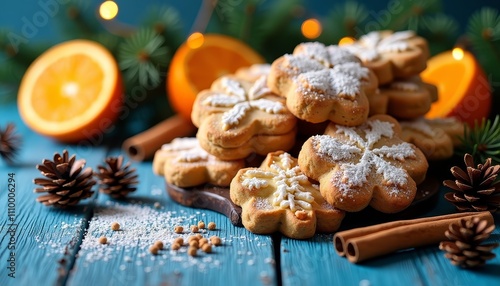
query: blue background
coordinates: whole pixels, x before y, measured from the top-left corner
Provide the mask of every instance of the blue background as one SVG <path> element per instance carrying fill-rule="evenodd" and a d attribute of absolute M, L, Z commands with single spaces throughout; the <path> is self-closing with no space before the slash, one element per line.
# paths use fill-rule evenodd
<path fill-rule="evenodd" d="M 202 0 L 144 0 L 140 1 L 124 0 L 116 0 L 120 8 L 117 20 L 132 25 L 137 25 L 144 17 L 149 7 L 153 5 L 168 5 L 177 9 L 180 13 L 186 34 L 190 31 L 192 25 L 200 6 Z M 40 2 L 63 2 L 67 0 L 19 0 L 13 1 L 3 0 L 0 9 L 0 27 L 6 27 L 15 32 L 20 32 L 24 24 L 23 17 L 33 22 L 33 17 L 41 8 Z M 471 14 L 483 6 L 488 6 L 500 9 L 500 0 L 484 0 L 464 1 L 442 0 L 442 11 L 454 17 L 460 24 L 460 33 L 464 32 L 464 28 Z M 319 17 L 326 16 L 336 4 L 344 2 L 345 1 L 331 1 L 311 0 L 303 2 L 307 10 L 306 17 Z M 50 19 L 47 24 L 39 28 L 34 36 L 29 40 L 59 40 L 58 36 L 59 34 L 55 26 L 55 22 Z M 357 2 L 364 3 L 371 13 L 377 13 L 386 9 L 388 1 L 363 1 L 361 0 Z M 102 0 L 91 0 L 89 4 L 91 9 L 96 11 Z M 243 0 L 220 0 L 229 3 L 237 3 Z"/>

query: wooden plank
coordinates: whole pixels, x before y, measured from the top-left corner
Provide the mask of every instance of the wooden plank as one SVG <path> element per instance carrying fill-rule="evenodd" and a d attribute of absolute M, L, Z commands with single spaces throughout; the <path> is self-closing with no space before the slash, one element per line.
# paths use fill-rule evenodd
<path fill-rule="evenodd" d="M 133 164 L 137 169 L 140 183 L 136 192 L 129 195 L 129 199 L 124 201 L 114 201 L 103 195 L 99 196 L 95 211 L 74 268 L 68 280 L 68 285 L 158 285 L 162 283 L 177 285 L 233 285 L 249 283 L 253 285 L 276 285 L 277 277 L 275 269 L 272 239 L 268 236 L 257 236 L 250 233 L 243 228 L 233 226 L 225 216 L 211 211 L 184 207 L 172 201 L 166 194 L 163 178 L 152 174 L 151 162 Z M 217 230 L 201 233 L 205 237 L 216 235 L 222 237 L 223 245 L 215 248 L 211 254 L 198 253 L 196 257 L 188 257 L 185 246 L 179 251 L 170 250 L 171 241 L 175 237 L 182 236 L 186 238 L 191 235 L 186 231 L 181 236 L 173 232 L 175 225 L 182 225 L 185 229 L 201 220 L 208 224 L 211 220 L 217 224 Z M 155 240 L 163 240 L 167 249 L 154 256 L 149 253 L 148 248 Z M 123 225 L 123 230 L 119 232 L 110 231 L 109 224 L 115 220 Z M 109 237 L 109 245 L 99 245 L 96 239 L 102 235 Z M 162 206 L 158 209 L 153 206 L 157 201 Z M 121 151 L 115 150 L 110 154 L 117 155 Z"/>
<path fill-rule="evenodd" d="M 104 151 L 98 148 L 92 148 L 92 152 L 87 152 L 78 146 L 70 146 L 58 143 L 34 133 L 25 126 L 19 118 L 15 104 L 0 106 L 1 122 L 2 127 L 8 122 L 16 123 L 17 131 L 22 137 L 23 142 L 15 165 L 10 166 L 0 161 L 0 202 L 2 211 L 0 215 L 0 261 L 2 261 L 2 267 L 0 279 L 0 285 L 28 285 L 34 282 L 51 285 L 64 282 L 68 270 L 71 266 L 78 242 L 87 221 L 89 200 L 73 209 L 63 210 L 46 207 L 34 200 L 38 195 L 33 193 L 34 188 L 33 179 L 42 175 L 34 166 L 41 163 L 42 159 L 52 157 L 55 152 L 60 152 L 64 149 L 68 149 L 70 153 L 78 153 L 77 158 L 82 158 L 83 153 L 87 161 L 87 166 L 91 166 L 100 161 Z M 7 182 L 9 173 L 15 174 L 15 211 L 15 221 L 17 227 L 14 232 L 9 230 Z M 3 267 L 11 255 L 11 252 L 15 253 L 15 278 L 8 277 L 10 270 Z M 12 236 L 15 241 L 15 249 L 9 249 L 9 243 Z"/>
<path fill-rule="evenodd" d="M 337 255 L 332 244 L 333 235 L 318 234 L 313 239 L 302 241 L 283 238 L 281 244 L 281 265 L 283 285 L 325 285 L 324 283 L 331 285 L 497 285 L 500 277 L 498 271 L 500 252 L 499 247 L 495 251 L 497 257 L 491 261 L 483 268 L 478 271 L 464 270 L 451 265 L 436 245 L 403 251 L 357 264 L 352 264 L 346 259 Z M 387 217 L 381 218 L 358 215 L 355 215 L 355 221 L 349 217 L 343 222 L 342 229 L 350 229 L 352 225 L 361 226 L 387 221 Z M 438 215 L 455 212 L 454 207 L 442 199 L 443 189 L 439 195 L 437 204 L 428 211 L 413 217 Z M 494 215 L 497 227 L 489 241 L 495 241 L 500 242 L 500 219 L 499 215 Z"/>

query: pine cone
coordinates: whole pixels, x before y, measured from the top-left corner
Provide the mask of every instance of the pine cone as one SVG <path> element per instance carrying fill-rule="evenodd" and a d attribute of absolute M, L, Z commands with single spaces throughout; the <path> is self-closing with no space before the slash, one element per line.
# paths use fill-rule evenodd
<path fill-rule="evenodd" d="M 0 157 L 4 159 L 8 164 L 12 164 L 17 153 L 20 143 L 20 138 L 15 132 L 15 127 L 13 123 L 9 123 L 4 130 L 0 129 Z"/>
<path fill-rule="evenodd" d="M 95 175 L 100 179 L 99 182 L 100 186 L 99 191 L 105 194 L 109 195 L 114 198 L 123 198 L 131 192 L 135 191 L 137 189 L 131 186 L 138 183 L 137 178 L 138 177 L 135 173 L 136 170 L 133 168 L 129 170 L 130 162 L 122 166 L 123 162 L 123 156 L 116 157 L 109 157 L 105 159 L 106 166 L 98 166 L 99 173 Z"/>
<path fill-rule="evenodd" d="M 53 161 L 46 159 L 42 160 L 42 164 L 35 167 L 47 178 L 38 178 L 34 179 L 34 183 L 43 187 L 34 189 L 34 193 L 48 193 L 37 198 L 37 201 L 42 203 L 47 206 L 53 205 L 57 207 L 65 207 L 77 204 L 80 200 L 88 198 L 93 194 L 92 188 L 96 183 L 93 179 L 93 170 L 89 167 L 84 169 L 86 163 L 84 159 L 76 160 L 75 154 L 69 158 L 68 151 L 64 150 L 61 157 L 60 153 L 55 153 Z"/>
<path fill-rule="evenodd" d="M 481 266 L 485 264 L 487 260 L 493 259 L 496 255 L 491 251 L 498 246 L 498 243 L 482 244 L 481 243 L 488 238 L 495 227 L 495 225 L 488 226 L 488 222 L 477 217 L 472 218 L 474 219 L 461 219 L 458 224 L 451 224 L 449 228 L 445 233 L 446 237 L 452 241 L 444 241 L 440 243 L 439 248 L 444 251 L 446 251 L 445 257 L 451 260 L 452 264 L 466 268 L 471 268 Z"/>
<path fill-rule="evenodd" d="M 487 211 L 494 212 L 500 208 L 500 181 L 495 182 L 500 170 L 500 165 L 491 166 L 491 158 L 488 158 L 484 164 L 480 164 L 475 167 L 473 157 L 469 154 L 465 154 L 464 159 L 467 169 L 465 171 L 456 166 L 451 168 L 451 173 L 456 179 L 455 181 L 451 180 L 446 180 L 442 183 L 456 192 L 450 192 L 445 194 L 445 199 L 454 204 L 459 211 Z"/>

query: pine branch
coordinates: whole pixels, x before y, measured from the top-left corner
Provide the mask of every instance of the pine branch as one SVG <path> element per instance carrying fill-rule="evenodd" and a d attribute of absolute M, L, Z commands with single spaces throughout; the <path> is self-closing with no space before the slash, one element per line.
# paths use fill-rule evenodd
<path fill-rule="evenodd" d="M 484 162 L 487 158 L 491 157 L 493 165 L 500 164 L 500 115 L 496 115 L 493 122 L 489 119 L 483 118 L 480 124 L 476 121 L 473 128 L 470 128 L 466 125 L 464 125 L 464 136 L 460 138 L 462 145 L 457 150 L 456 154 L 462 157 L 464 154 L 468 153 L 472 155 L 476 161 Z"/>
<path fill-rule="evenodd" d="M 161 82 L 161 76 L 165 73 L 165 69 L 169 61 L 168 49 L 165 45 L 165 40 L 162 36 L 157 34 L 151 29 L 141 29 L 121 43 L 118 50 L 118 62 L 128 86 L 138 84 L 148 90 L 156 88 Z"/>
<path fill-rule="evenodd" d="M 500 73 L 497 68 L 500 66 L 500 16 L 497 10 L 489 7 L 484 7 L 472 15 L 468 23 L 467 30 L 467 35 L 477 58 L 488 75 L 491 75 L 494 82 L 500 82 Z"/>
<path fill-rule="evenodd" d="M 428 40 L 430 51 L 432 55 L 451 49 L 454 45 L 458 34 L 458 22 L 454 18 L 444 14 L 440 13 L 432 16 L 426 16 L 422 18 L 422 28 L 420 34 Z"/>
<path fill-rule="evenodd" d="M 56 19 L 58 22 L 57 26 L 62 34 L 67 39 L 74 39 L 79 38 L 90 39 L 102 29 L 96 17 L 95 12 L 90 10 L 91 1 L 81 0 L 70 0 L 60 6 L 61 11 L 57 14 Z M 89 14 L 94 17 L 88 17 Z"/>
<path fill-rule="evenodd" d="M 183 29 L 180 16 L 178 11 L 171 7 L 152 7 L 147 15 L 146 19 L 143 23 L 143 27 L 149 28 L 154 30 L 158 34 L 163 36 L 165 40 L 165 44 L 173 50 L 177 49 L 183 41 Z"/>
<path fill-rule="evenodd" d="M 404 30 L 406 29 L 418 31 L 418 30 L 421 25 L 422 18 L 427 15 L 440 11 L 441 1 L 439 0 L 416 0 L 414 1 L 408 0 L 400 2 L 402 6 L 402 11 L 399 13 L 391 17 L 387 24 L 378 22 L 381 24 L 380 29 L 400 30 Z"/>
<path fill-rule="evenodd" d="M 341 38 L 348 36 L 351 37 L 358 37 L 366 33 L 361 27 L 362 23 L 368 18 L 368 12 L 365 6 L 355 1 L 348 1 L 343 4 L 337 5 L 329 14 L 327 18 L 323 20 L 323 32 L 319 40 L 328 44 L 337 44 Z"/>

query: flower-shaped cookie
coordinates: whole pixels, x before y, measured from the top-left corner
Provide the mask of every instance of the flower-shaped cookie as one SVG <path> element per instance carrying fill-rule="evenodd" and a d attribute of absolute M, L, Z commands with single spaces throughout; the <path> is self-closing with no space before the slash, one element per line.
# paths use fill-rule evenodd
<path fill-rule="evenodd" d="M 296 132 L 296 119 L 285 106 L 284 99 L 271 92 L 266 85 L 266 76 L 261 76 L 257 81 L 253 82 L 230 76 L 225 76 L 214 81 L 210 90 L 202 91 L 197 97 L 193 106 L 192 121 L 199 129 L 197 135 L 201 145 L 207 152 L 223 160 L 232 160 L 245 158 L 252 153 L 263 155 L 276 150 L 289 150 L 294 144 Z"/>
<path fill-rule="evenodd" d="M 379 88 L 379 97 L 387 97 L 387 107 L 386 112 L 387 114 L 400 119 L 415 119 L 426 114 L 430 110 L 432 102 L 437 101 L 437 89 L 434 85 L 422 82 L 418 75 L 407 79 L 396 80 L 386 85 Z M 371 107 L 373 98 L 369 97 Z"/>
<path fill-rule="evenodd" d="M 369 205 L 382 212 L 391 213 L 401 211 L 410 205 L 416 194 L 416 185 L 424 181 L 428 165 L 427 160 L 421 151 L 413 145 L 400 139 L 401 130 L 397 121 L 392 117 L 385 115 L 376 115 L 369 118 L 366 123 L 358 127 L 347 127 L 331 123 L 327 128 L 324 135 L 313 136 L 305 142 L 299 154 L 299 165 L 306 175 L 320 182 L 320 192 L 327 202 L 340 209 L 348 211 L 360 211 Z"/>
<path fill-rule="evenodd" d="M 428 160 L 441 160 L 449 158 L 453 155 L 455 142 L 459 141 L 458 136 L 463 134 L 463 125 L 457 120 L 453 118 L 433 119 L 428 119 L 422 117 L 409 121 L 399 121 L 402 129 L 402 139 L 417 146 L 424 154 Z"/>
<path fill-rule="evenodd" d="M 428 44 L 425 39 L 416 35 L 414 31 L 402 31 L 398 32 L 386 31 L 373 31 L 363 36 L 357 41 L 352 44 L 343 46 L 362 60 L 363 64 L 373 70 L 378 78 L 379 84 L 386 84 L 393 81 L 396 78 L 403 78 L 412 76 L 418 74 L 426 68 L 426 62 L 429 56 Z"/>
<path fill-rule="evenodd" d="M 312 237 L 317 232 L 332 232 L 337 230 L 344 216 L 344 212 L 334 208 L 325 201 L 316 186 L 312 184 L 302 172 L 297 164 L 297 159 L 282 151 L 269 153 L 260 168 L 248 168 L 240 170 L 231 183 L 230 190 L 230 196 L 233 202 L 242 207 L 242 221 L 245 228 L 254 233 L 267 234 L 279 231 L 290 238 L 303 239 Z"/>
<path fill-rule="evenodd" d="M 238 170 L 245 167 L 244 160 L 226 161 L 222 161 L 211 155 L 201 148 L 196 138 L 176 138 L 171 143 L 165 144 L 155 154 L 153 162 L 153 170 L 155 174 L 164 176 L 167 182 L 180 187 L 190 187 L 208 183 L 220 186 L 229 186 L 232 179 Z"/>
<path fill-rule="evenodd" d="M 275 92 L 286 98 L 288 109 L 297 117 L 308 122 L 317 123 L 329 120 L 341 125 L 354 126 L 362 124 L 367 119 L 369 106 L 366 96 L 376 91 L 378 84 L 374 73 L 361 65 L 359 59 L 346 50 L 336 46 L 327 46 L 317 42 L 299 44 L 295 49 L 292 55 L 288 54 L 279 58 L 272 63 L 270 73 L 268 77 L 268 86 Z"/>

